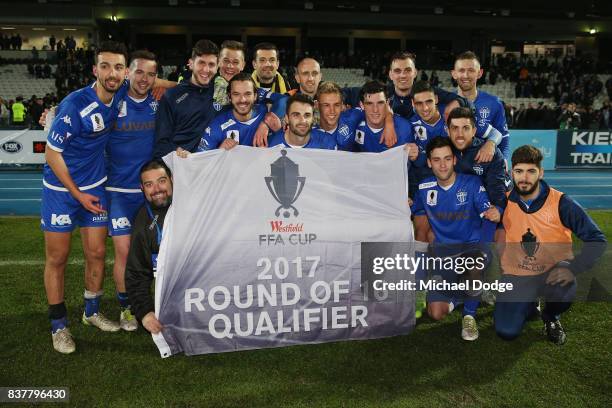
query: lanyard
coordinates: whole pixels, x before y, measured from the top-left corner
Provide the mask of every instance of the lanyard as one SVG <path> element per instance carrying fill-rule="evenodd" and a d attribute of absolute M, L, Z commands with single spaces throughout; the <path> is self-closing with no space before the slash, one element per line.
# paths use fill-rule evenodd
<path fill-rule="evenodd" d="M 154 216 L 151 208 L 149 204 L 147 204 L 149 203 L 145 204 L 147 212 L 149 216 L 153 221 L 154 224 L 156 228 L 156 234 L 157 242 L 158 246 L 161 245 L 162 235 L 162 231 L 157 221 L 159 216 L 158 215 Z"/>

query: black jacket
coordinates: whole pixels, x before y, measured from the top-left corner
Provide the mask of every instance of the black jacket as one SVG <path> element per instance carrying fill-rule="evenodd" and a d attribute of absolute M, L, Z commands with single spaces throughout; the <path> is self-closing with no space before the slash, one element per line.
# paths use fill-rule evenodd
<path fill-rule="evenodd" d="M 155 219 L 151 219 L 144 205 L 139 211 L 135 219 L 132 231 L 131 243 L 126 266 L 125 277 L 126 287 L 131 304 L 131 310 L 139 321 L 148 313 L 154 311 L 154 299 L 151 293 L 151 284 L 154 278 L 153 271 L 152 254 L 157 254 L 159 251 L 159 245 L 157 241 L 157 232 L 156 223 L 162 228 L 168 208 L 158 210 L 154 209 L 152 211 Z"/>

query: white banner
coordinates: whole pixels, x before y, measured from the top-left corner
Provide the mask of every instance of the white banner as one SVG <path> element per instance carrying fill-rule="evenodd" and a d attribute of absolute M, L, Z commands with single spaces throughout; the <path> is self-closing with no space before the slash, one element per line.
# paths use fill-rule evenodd
<path fill-rule="evenodd" d="M 219 150 L 192 155 L 187 159 L 181 159 L 172 154 L 166 158 L 174 173 L 174 199 L 165 221 L 155 292 L 156 312 L 165 329 L 155 340 L 163 357 L 182 352 L 188 355 L 341 340 L 374 338 L 409 333 L 414 325 L 414 299 L 410 293 L 404 299 L 379 302 L 363 294 L 360 260 L 361 242 L 413 242 L 413 231 L 407 199 L 407 156 L 402 147 L 377 154 L 344 152 L 312 149 L 258 149 L 240 146 L 229 151 Z"/>

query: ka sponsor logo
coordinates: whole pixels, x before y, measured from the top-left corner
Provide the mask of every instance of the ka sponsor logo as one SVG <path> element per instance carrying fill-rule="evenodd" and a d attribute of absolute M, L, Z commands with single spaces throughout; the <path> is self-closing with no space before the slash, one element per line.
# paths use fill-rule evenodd
<path fill-rule="evenodd" d="M 54 213 L 53 212 L 51 219 L 51 224 L 55 226 L 59 226 L 70 225 L 72 224 L 70 216 L 67 214 L 62 214 L 58 215 Z"/>
<path fill-rule="evenodd" d="M 127 218 L 128 217 L 122 217 L 118 218 L 113 218 L 112 221 L 112 226 L 114 230 L 121 229 L 129 228 L 132 226 Z"/>

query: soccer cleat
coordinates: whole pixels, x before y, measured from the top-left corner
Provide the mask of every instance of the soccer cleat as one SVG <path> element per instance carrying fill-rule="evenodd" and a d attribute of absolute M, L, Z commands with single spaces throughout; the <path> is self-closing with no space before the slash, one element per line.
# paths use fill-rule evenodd
<path fill-rule="evenodd" d="M 82 323 L 89 326 L 94 326 L 98 328 L 103 331 L 110 332 L 115 332 L 120 330 L 120 325 L 116 322 L 110 320 L 100 313 L 95 313 L 91 316 L 87 318 L 84 312 L 82 318 Z"/>
<path fill-rule="evenodd" d="M 131 312 L 130 308 L 126 308 L 121 310 L 120 317 L 120 327 L 125 331 L 135 331 L 138 327 L 138 323 L 136 319 Z"/>
<path fill-rule="evenodd" d="M 52 340 L 54 349 L 59 352 L 65 354 L 69 354 L 75 352 L 75 344 L 73 340 L 72 336 L 68 328 L 64 326 L 64 328 L 58 330 L 54 333 L 52 333 Z"/>
<path fill-rule="evenodd" d="M 462 330 L 461 335 L 464 340 L 469 341 L 473 341 L 479 338 L 479 333 L 477 323 L 474 317 L 469 315 L 463 316 L 462 326 Z"/>
<path fill-rule="evenodd" d="M 558 319 L 557 321 L 544 322 L 544 332 L 547 336 L 550 341 L 557 345 L 563 345 L 566 341 L 566 334 Z"/>

